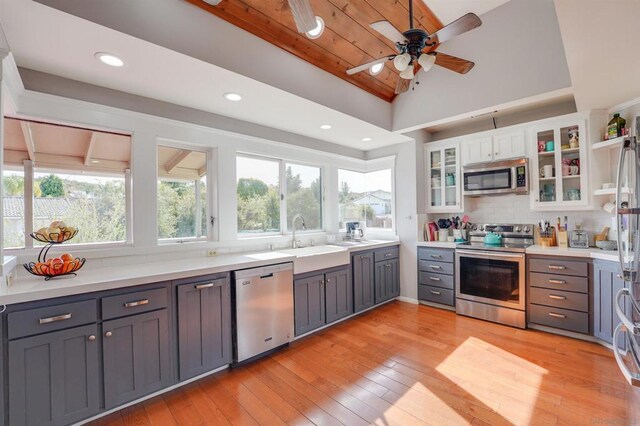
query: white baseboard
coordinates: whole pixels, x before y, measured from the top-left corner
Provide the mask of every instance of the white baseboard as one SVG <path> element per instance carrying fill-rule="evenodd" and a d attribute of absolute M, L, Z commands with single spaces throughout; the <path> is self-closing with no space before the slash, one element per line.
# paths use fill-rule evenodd
<path fill-rule="evenodd" d="M 419 305 L 419 301 L 416 299 L 404 296 L 400 296 L 395 299 L 402 302 L 404 302 L 417 305 L 418 303 Z"/>

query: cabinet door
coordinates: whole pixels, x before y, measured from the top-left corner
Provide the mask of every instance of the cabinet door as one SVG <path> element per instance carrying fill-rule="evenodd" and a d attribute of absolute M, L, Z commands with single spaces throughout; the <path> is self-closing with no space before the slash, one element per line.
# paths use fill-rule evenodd
<path fill-rule="evenodd" d="M 353 290 L 349 268 L 347 267 L 338 271 L 327 273 L 325 276 L 325 295 L 326 317 L 326 323 L 330 323 L 337 320 L 345 317 L 353 313 Z"/>
<path fill-rule="evenodd" d="M 184 284 L 177 286 L 179 371 L 180 380 L 185 380 L 227 364 L 231 361 L 231 324 L 229 283 L 225 277 L 208 282 Z"/>
<path fill-rule="evenodd" d="M 471 164 L 492 161 L 493 157 L 493 143 L 491 135 L 489 136 L 480 138 L 467 140 L 462 143 L 462 164 L 463 166 Z"/>
<path fill-rule="evenodd" d="M 103 342 L 104 384 L 105 409 L 109 409 L 133 400 L 168 386 L 171 384 L 171 378 L 168 317 L 166 309 L 103 322 L 103 328 L 104 335 Z"/>
<path fill-rule="evenodd" d="M 612 338 L 614 330 L 620 322 L 615 309 L 616 299 L 617 294 L 625 285 L 624 281 L 619 277 L 620 269 L 617 262 L 597 261 L 594 266 L 594 336 L 599 338 L 609 343 L 613 344 Z M 630 315 L 631 308 L 628 304 L 622 307 L 625 314 Z M 621 349 L 625 349 L 624 340 L 621 338 L 618 344 Z"/>
<path fill-rule="evenodd" d="M 375 262 L 375 303 L 377 304 L 387 300 L 390 298 L 388 279 L 388 262 Z"/>
<path fill-rule="evenodd" d="M 316 275 L 307 278 L 297 279 L 294 282 L 294 300 L 295 332 L 296 336 L 303 334 L 322 326 L 325 324 L 325 302 L 324 275 Z"/>
<path fill-rule="evenodd" d="M 90 325 L 9 341 L 9 413 L 11 425 L 61 425 L 73 423 L 96 414 L 99 410 L 99 366 L 97 334 L 97 324 Z"/>
<path fill-rule="evenodd" d="M 445 184 L 445 180 L 443 170 L 443 150 L 439 149 L 428 149 L 426 158 L 427 166 L 427 177 L 428 181 L 426 187 L 429 188 L 426 195 L 427 197 L 428 209 L 432 211 L 442 208 L 444 204 L 443 197 L 443 188 Z"/>
<path fill-rule="evenodd" d="M 523 157 L 526 155 L 526 151 L 524 131 L 514 132 L 515 133 L 502 134 L 494 136 L 493 145 L 493 160 L 500 160 Z"/>
<path fill-rule="evenodd" d="M 354 311 L 359 312 L 374 305 L 374 269 L 373 252 L 363 254 L 357 254 L 352 257 L 353 270 L 354 302 Z"/>
<path fill-rule="evenodd" d="M 387 262 L 389 266 L 387 267 L 388 271 L 388 278 L 389 293 L 391 298 L 400 296 L 400 288 L 399 265 L 399 259 L 392 259 Z"/>

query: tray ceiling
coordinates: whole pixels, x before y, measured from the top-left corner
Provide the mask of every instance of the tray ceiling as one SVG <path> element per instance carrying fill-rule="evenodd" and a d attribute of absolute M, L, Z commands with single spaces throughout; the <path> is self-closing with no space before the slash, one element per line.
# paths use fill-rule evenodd
<path fill-rule="evenodd" d="M 320 68 L 349 82 L 389 102 L 393 100 L 398 74 L 391 62 L 387 62 L 383 71 L 376 76 L 363 72 L 350 76 L 346 74 L 346 69 L 396 52 L 394 44 L 369 27 L 371 23 L 386 19 L 402 32 L 408 29 L 408 0 L 311 0 L 313 11 L 325 21 L 325 30 L 320 38 L 311 39 L 297 32 L 295 24 L 286 0 L 223 0 L 218 6 L 212 6 L 202 0 L 185 0 L 283 49 Z M 443 27 L 442 23 L 421 0 L 415 0 L 414 5 L 415 26 L 431 33 Z"/>

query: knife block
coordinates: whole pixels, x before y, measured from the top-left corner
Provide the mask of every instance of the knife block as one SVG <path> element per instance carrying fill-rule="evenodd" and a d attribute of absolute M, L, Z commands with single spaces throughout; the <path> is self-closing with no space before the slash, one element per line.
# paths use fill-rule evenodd
<path fill-rule="evenodd" d="M 540 233 L 540 229 L 537 225 L 534 229 L 534 242 L 544 247 L 551 247 L 556 246 L 556 234 L 555 227 L 550 228 L 552 229 L 551 236 L 547 237 L 542 237 Z"/>

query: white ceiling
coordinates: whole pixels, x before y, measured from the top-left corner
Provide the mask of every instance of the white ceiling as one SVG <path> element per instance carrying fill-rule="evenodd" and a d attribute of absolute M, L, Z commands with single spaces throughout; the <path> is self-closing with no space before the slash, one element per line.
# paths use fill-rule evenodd
<path fill-rule="evenodd" d="M 617 0 L 613 1 L 593 0 L 555 0 L 555 6 L 572 82 L 576 103 L 578 110 L 608 109 L 626 101 L 640 97 L 640 80 L 638 70 L 640 70 L 640 0 Z M 616 16 L 612 21 L 608 20 L 612 16 Z"/>
<path fill-rule="evenodd" d="M 406 136 L 388 131 L 383 128 L 271 86 L 211 64 L 142 40 L 29 0 L 0 0 L 0 20 L 12 51 L 19 66 L 65 77 L 71 79 L 223 115 L 350 147 L 364 151 L 409 140 Z M 126 67 L 119 69 L 110 68 L 98 62 L 93 55 L 100 51 L 116 53 L 126 62 Z M 245 97 L 241 102 L 234 103 L 223 99 L 224 92 L 239 92 Z M 333 125 L 332 130 L 321 130 L 319 126 L 326 123 Z M 295 75 L 286 75 L 288 70 L 284 68 L 281 72 L 285 78 L 295 79 Z M 373 141 L 363 142 L 363 137 L 371 137 Z M 358 107 L 366 108 L 366 104 Z"/>
<path fill-rule="evenodd" d="M 471 12 L 477 15 L 481 15 L 505 3 L 510 0 L 423 0 L 423 1 L 441 21 L 445 25 L 455 20 L 465 14 Z"/>

